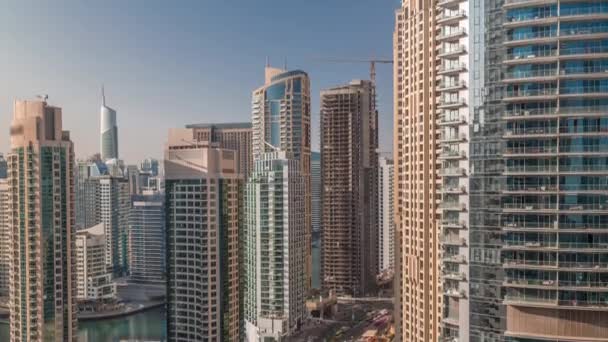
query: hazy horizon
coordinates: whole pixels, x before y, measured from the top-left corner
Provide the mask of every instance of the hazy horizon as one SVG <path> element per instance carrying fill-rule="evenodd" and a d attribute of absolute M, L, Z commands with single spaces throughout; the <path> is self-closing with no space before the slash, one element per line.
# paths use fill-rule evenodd
<path fill-rule="evenodd" d="M 136 163 L 147 157 L 160 158 L 168 129 L 192 123 L 250 121 L 251 91 L 263 84 L 263 69 L 268 56 L 272 66 L 282 67 L 286 58 L 288 69 L 302 69 L 310 75 L 312 87 L 313 149 L 318 149 L 319 90 L 347 83 L 352 79 L 369 79 L 369 64 L 341 64 L 322 62 L 321 58 L 392 58 L 392 14 L 399 4 L 397 0 L 384 0 L 376 2 L 339 0 L 329 3 L 319 0 L 289 3 L 273 0 L 262 3 L 242 2 L 237 5 L 219 1 L 169 3 L 157 1 L 112 1 L 86 4 L 76 1 L 44 2 L 24 1 L 7 3 L 0 17 L 0 36 L 5 53 L 0 56 L 0 71 L 6 81 L 0 84 L 0 134 L 0 152 L 8 152 L 8 133 L 14 99 L 35 99 L 37 94 L 49 94 L 49 104 L 64 108 L 64 129 L 70 130 L 78 158 L 83 158 L 99 151 L 99 112 L 101 104 L 101 85 L 105 86 L 107 105 L 118 111 L 119 154 L 127 163 Z M 390 150 L 392 141 L 392 66 L 378 65 L 378 90 L 381 150 Z"/>

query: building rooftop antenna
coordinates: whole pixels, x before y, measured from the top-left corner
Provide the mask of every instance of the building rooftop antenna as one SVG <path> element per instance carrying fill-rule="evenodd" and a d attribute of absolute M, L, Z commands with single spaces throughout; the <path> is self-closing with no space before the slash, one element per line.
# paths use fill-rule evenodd
<path fill-rule="evenodd" d="M 104 106 L 106 105 L 105 98 L 105 93 L 104 86 L 103 83 L 101 88 L 102 100 L 102 105 Z"/>

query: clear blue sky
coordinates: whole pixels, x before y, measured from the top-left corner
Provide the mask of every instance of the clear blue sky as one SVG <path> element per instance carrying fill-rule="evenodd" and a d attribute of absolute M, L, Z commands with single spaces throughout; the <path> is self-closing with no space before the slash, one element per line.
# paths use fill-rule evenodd
<path fill-rule="evenodd" d="M 71 130 L 77 157 L 84 157 L 98 151 L 100 88 L 105 83 L 107 103 L 118 111 L 120 156 L 132 164 L 148 156 L 160 158 L 168 128 L 199 122 L 246 121 L 250 119 L 251 91 L 263 83 L 263 69 L 267 55 L 274 66 L 282 66 L 286 56 L 288 68 L 306 70 L 312 79 L 313 147 L 318 147 L 318 102 L 320 89 L 341 84 L 355 78 L 369 78 L 369 66 L 365 64 L 335 64 L 319 62 L 320 57 L 345 58 L 392 57 L 392 35 L 394 16 L 399 0 L 231 0 L 165 1 L 135 0 L 85 1 L 7 0 L 0 11 L 0 147 L 0 152 L 8 151 L 8 132 L 14 99 L 32 99 L 37 94 L 49 94 L 49 102 L 64 109 L 64 129 Z M 390 66 L 378 66 L 378 84 L 382 149 L 391 150 L 392 122 L 392 70 Z"/>

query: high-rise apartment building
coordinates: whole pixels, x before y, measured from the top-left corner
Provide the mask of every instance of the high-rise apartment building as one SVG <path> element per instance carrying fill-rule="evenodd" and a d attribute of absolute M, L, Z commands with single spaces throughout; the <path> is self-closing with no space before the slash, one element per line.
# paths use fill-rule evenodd
<path fill-rule="evenodd" d="M 100 113 L 100 145 L 101 159 L 104 161 L 111 159 L 119 159 L 118 150 L 118 140 L 117 115 L 116 111 L 108 106 L 106 104 L 105 94 L 102 87 L 102 103 Z"/>
<path fill-rule="evenodd" d="M 396 240 L 398 251 L 396 258 L 395 294 L 397 339 L 406 342 L 416 342 L 439 341 L 442 306 L 439 239 L 440 235 L 437 216 L 439 198 L 437 191 L 440 185 L 437 173 L 440 168 L 437 117 L 438 111 L 450 108 L 437 108 L 435 87 L 438 66 L 436 62 L 437 44 L 435 39 L 437 2 L 428 0 L 419 1 L 405 0 L 397 11 L 393 41 L 394 45 L 394 160 L 395 166 L 394 189 Z"/>
<path fill-rule="evenodd" d="M 605 224 L 608 220 L 605 178 L 608 174 L 604 148 L 607 140 L 606 117 L 604 63 L 607 3 L 591 1 L 539 2 L 530 0 L 478 1 L 446 1 L 437 1 L 436 35 L 428 38 L 437 44 L 438 83 L 435 88 L 438 100 L 439 152 L 441 184 L 441 224 L 443 307 L 441 337 L 449 341 L 594 341 L 606 339 L 608 327 L 605 308 L 608 298 L 604 290 L 608 277 Z M 396 105 L 402 100 L 398 91 L 404 74 L 396 65 Z M 408 37 L 395 34 L 396 57 Z M 400 170 L 397 162 L 396 182 L 409 174 Z M 406 57 L 416 55 L 420 50 L 411 49 Z M 405 207 L 403 203 L 396 203 L 395 210 Z M 395 194 L 398 202 L 399 187 L 396 183 Z"/>
<path fill-rule="evenodd" d="M 506 0 L 502 7 L 502 51 L 502 101 L 504 181 L 502 191 L 502 208 L 501 223 L 504 241 L 502 250 L 506 317 L 505 337 L 513 341 L 595 341 L 608 339 L 608 105 L 608 58 L 608 3 L 601 1 L 547 1 L 543 2 Z"/>
<path fill-rule="evenodd" d="M 9 226 L 9 202 L 10 195 L 8 181 L 4 178 L 0 178 L 0 298 L 7 298 L 9 295 L 10 268 L 11 248 Z"/>
<path fill-rule="evenodd" d="M 8 177 L 7 176 L 8 164 L 2 153 L 0 153 L 0 179 Z"/>
<path fill-rule="evenodd" d="M 437 173 L 441 178 L 441 183 L 435 198 L 441 198 L 440 211 L 441 219 L 438 223 L 441 236 L 442 258 L 440 262 L 442 269 L 441 280 L 443 289 L 442 337 L 446 339 L 456 339 L 460 341 L 472 341 L 469 333 L 470 321 L 481 317 L 469 314 L 469 286 L 474 282 L 485 289 L 482 278 L 488 276 L 486 283 L 494 282 L 494 278 L 484 271 L 485 266 L 481 263 L 474 265 L 469 256 L 469 233 L 480 226 L 472 227 L 469 223 L 469 214 L 474 212 L 472 205 L 479 211 L 486 203 L 474 201 L 469 203 L 469 182 L 470 168 L 469 133 L 470 117 L 474 108 L 479 106 L 480 96 L 479 80 L 473 80 L 473 71 L 480 66 L 478 60 L 471 63 L 469 52 L 479 48 L 469 37 L 484 35 L 479 30 L 479 7 L 469 8 L 469 1 L 439 1 L 435 18 L 438 32 L 434 39 L 438 48 L 436 57 L 438 81 L 435 88 L 438 101 L 435 121 L 438 131 L 439 168 Z M 489 300 L 478 291 L 473 300 L 487 301 L 476 304 L 479 309 L 489 311 L 493 310 Z M 492 328 L 489 324 L 481 321 L 474 324 L 489 332 Z M 469 28 L 469 17 L 476 19 L 477 26 Z M 469 272 L 469 267 L 475 267 L 479 275 L 475 277 Z M 484 217 L 491 218 L 492 213 L 484 213 Z M 484 319 L 491 320 L 491 315 L 487 314 Z M 486 176 L 478 167 L 479 175 Z M 487 231 L 479 229 L 482 235 Z M 477 225 L 485 224 L 477 220 Z M 494 177 L 495 181 L 501 177 Z"/>
<path fill-rule="evenodd" d="M 311 145 L 310 82 L 308 75 L 300 70 L 288 71 L 267 66 L 265 70 L 265 84 L 252 93 L 252 151 L 255 163 L 256 156 L 266 152 L 273 152 L 278 149 L 285 152 L 288 158 L 299 160 L 300 172 L 305 180 L 306 186 L 304 206 L 306 225 L 305 226 L 306 234 L 305 251 L 306 255 L 305 272 L 307 289 L 311 287 L 312 275 L 311 222 L 311 165 L 310 161 Z"/>
<path fill-rule="evenodd" d="M 312 225 L 311 234 L 312 262 L 312 269 L 313 273 L 311 286 L 320 290 L 323 286 L 322 281 L 323 270 L 322 272 L 322 226 L 321 222 L 322 218 L 322 185 L 321 162 L 321 153 L 313 151 L 311 155 L 311 221 Z"/>
<path fill-rule="evenodd" d="M 347 85 L 321 91 L 321 150 L 323 182 L 322 196 L 324 203 L 332 203 L 322 207 L 323 241 L 323 285 L 339 294 L 348 294 L 358 296 L 372 293 L 376 287 L 376 276 L 378 272 L 378 210 L 377 199 L 378 157 L 376 151 L 378 147 L 377 117 L 373 95 L 373 84 L 369 81 L 357 80 Z"/>
<path fill-rule="evenodd" d="M 109 170 L 105 163 L 98 161 L 96 162 L 79 162 L 78 167 L 76 186 L 76 217 L 77 226 L 81 229 L 89 228 L 100 223 L 104 223 L 106 247 L 106 260 L 107 266 L 115 276 L 125 275 L 128 270 L 128 250 L 127 246 L 128 236 L 128 225 L 129 213 L 131 205 L 128 180 L 123 177 L 110 175 Z"/>
<path fill-rule="evenodd" d="M 76 297 L 80 300 L 93 300 L 114 297 L 116 292 L 116 285 L 112 280 L 112 274 L 107 270 L 105 257 L 106 253 L 106 245 L 104 224 L 101 223 L 89 228 L 77 230 L 75 238 L 75 258 L 74 267 L 76 275 Z"/>
<path fill-rule="evenodd" d="M 289 159 L 286 152 L 279 151 L 257 154 L 254 169 L 247 184 L 246 195 L 246 222 L 244 236 L 244 261 L 245 267 L 244 304 L 245 340 L 249 342 L 266 341 L 281 341 L 298 330 L 305 320 L 305 299 L 306 289 L 304 269 L 305 255 L 304 203 L 305 181 L 299 170 L 299 160 Z"/>
<path fill-rule="evenodd" d="M 155 177 L 159 175 L 159 161 L 153 158 L 146 158 L 141 162 L 140 167 L 140 171 L 148 173 L 151 177 Z"/>
<path fill-rule="evenodd" d="M 129 266 L 131 279 L 138 282 L 163 282 L 165 278 L 166 255 L 164 194 L 156 192 L 144 192 L 144 195 L 133 196 L 129 219 L 128 234 Z"/>
<path fill-rule="evenodd" d="M 321 232 L 321 218 L 322 212 L 321 210 L 322 206 L 321 202 L 322 196 L 322 184 L 321 161 L 321 153 L 312 151 L 311 154 L 311 188 L 312 222 L 312 232 L 318 233 Z"/>
<path fill-rule="evenodd" d="M 185 127 L 194 129 L 197 140 L 202 141 L 207 141 L 211 143 L 217 143 L 218 147 L 236 151 L 237 155 L 237 172 L 243 175 L 244 179 L 247 179 L 253 167 L 252 142 L 252 124 L 249 122 L 244 122 L 240 123 L 223 123 L 201 124 L 192 124 Z"/>
<path fill-rule="evenodd" d="M 236 171 L 237 157 L 235 151 L 214 147 L 207 141 L 198 141 L 192 129 L 171 129 L 166 147 L 164 168 L 166 179 L 165 191 L 167 246 L 167 336 L 170 341 L 239 341 L 239 336 L 239 220 L 242 178 Z"/>
<path fill-rule="evenodd" d="M 394 256 L 395 244 L 394 223 L 393 178 L 393 174 L 394 165 L 392 159 L 383 158 L 379 158 L 378 175 L 378 230 L 378 259 L 379 271 L 394 270 Z"/>
<path fill-rule="evenodd" d="M 74 151 L 69 132 L 62 130 L 62 112 L 60 108 L 47 105 L 46 101 L 15 101 L 14 114 L 10 130 L 11 152 L 8 156 L 9 214 L 9 226 L 12 246 L 11 255 L 12 265 L 10 275 L 10 338 L 12 342 L 29 341 L 77 341 L 76 329 L 77 323 L 75 299 L 76 291 L 73 263 L 74 255 Z"/>

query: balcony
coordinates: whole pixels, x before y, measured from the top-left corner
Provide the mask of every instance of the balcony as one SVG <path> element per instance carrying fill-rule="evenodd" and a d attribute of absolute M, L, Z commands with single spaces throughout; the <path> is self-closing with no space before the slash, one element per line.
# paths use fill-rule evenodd
<path fill-rule="evenodd" d="M 506 278 L 504 282 L 503 281 L 503 286 L 507 287 L 528 288 L 554 289 L 556 289 L 557 285 L 557 281 L 548 279 L 514 279 Z"/>
<path fill-rule="evenodd" d="M 572 67 L 564 68 L 560 70 L 560 74 L 562 79 L 576 79 L 581 78 L 590 79 L 603 78 L 608 77 L 608 68 L 603 68 L 599 66 L 592 67 Z"/>
<path fill-rule="evenodd" d="M 442 150 L 438 158 L 442 160 L 446 160 L 465 159 L 466 157 L 466 151 L 445 150 Z"/>
<path fill-rule="evenodd" d="M 454 255 L 450 256 L 447 256 L 443 258 L 443 262 L 459 264 L 463 264 L 466 263 L 466 259 L 465 256 L 461 255 Z"/>
<path fill-rule="evenodd" d="M 449 49 L 445 48 L 442 48 L 438 53 L 437 57 L 442 58 L 447 58 L 456 57 L 458 56 L 466 53 L 466 49 L 464 45 L 456 45 L 458 46 Z"/>
<path fill-rule="evenodd" d="M 443 278 L 446 279 L 458 281 L 462 281 L 466 280 L 466 274 L 461 272 L 447 272 L 443 274 Z"/>
<path fill-rule="evenodd" d="M 608 282 L 604 281 L 583 281 L 585 280 L 577 281 L 573 281 L 559 280 L 558 284 L 559 288 L 564 290 L 585 291 L 595 291 L 608 292 Z"/>
<path fill-rule="evenodd" d="M 582 242 L 559 242 L 558 246 L 559 246 L 560 250 L 564 250 L 585 251 L 589 252 L 592 251 L 599 251 L 599 252 L 608 250 L 608 242 L 592 242 L 588 243 Z"/>
<path fill-rule="evenodd" d="M 521 109 L 505 110 L 503 118 L 506 120 L 511 120 L 534 119 L 549 118 L 556 117 L 559 113 L 557 107 L 548 107 L 550 108 L 527 109 Z"/>
<path fill-rule="evenodd" d="M 440 240 L 443 245 L 450 246 L 466 246 L 466 238 L 444 237 Z"/>
<path fill-rule="evenodd" d="M 504 156 L 512 155 L 523 156 L 528 155 L 532 156 L 539 155 L 547 155 L 547 154 L 551 155 L 557 153 L 557 146 L 519 146 L 517 147 L 506 147 L 503 153 Z"/>
<path fill-rule="evenodd" d="M 450 82 L 448 83 L 444 82 L 440 82 L 437 87 L 437 91 L 446 91 L 446 92 L 462 90 L 462 89 L 466 88 L 466 81 L 462 80 L 458 81 L 460 82 Z"/>
<path fill-rule="evenodd" d="M 521 64 L 536 63 L 554 61 L 557 55 L 557 49 L 552 49 L 550 50 L 538 50 L 531 53 L 525 54 L 520 53 L 516 54 L 510 53 L 506 54 L 503 63 L 508 64 Z"/>
<path fill-rule="evenodd" d="M 504 44 L 508 46 L 517 45 L 539 44 L 552 42 L 557 39 L 557 30 L 545 30 L 541 31 L 536 31 L 517 34 L 516 36 L 507 36 Z"/>
<path fill-rule="evenodd" d="M 551 250 L 557 248 L 557 241 L 541 241 L 543 240 L 534 241 L 510 240 L 504 240 L 503 250 Z"/>
<path fill-rule="evenodd" d="M 502 192 L 506 194 L 536 194 L 555 193 L 558 191 L 557 184 L 542 184 L 544 185 L 536 184 L 531 184 L 525 185 L 518 186 L 508 186 Z"/>
<path fill-rule="evenodd" d="M 462 168 L 441 168 L 439 171 L 440 176 L 449 177 L 457 177 L 466 176 L 466 169 Z M 454 189 L 454 191 L 458 191 L 458 189 Z"/>
<path fill-rule="evenodd" d="M 457 7 L 460 2 L 465 1 L 463 0 L 440 0 L 436 3 L 438 7 L 449 8 Z"/>
<path fill-rule="evenodd" d="M 466 11 L 462 10 L 452 11 L 444 10 L 436 19 L 436 23 L 439 25 L 444 25 L 455 24 L 459 22 L 461 20 L 466 18 L 467 16 Z"/>
<path fill-rule="evenodd" d="M 525 7 L 537 5 L 547 5 L 557 3 L 557 0 L 505 0 L 503 6 L 506 9 L 516 8 L 521 7 Z"/>
<path fill-rule="evenodd" d="M 465 221 L 447 220 L 442 220 L 441 222 L 441 226 L 446 229 L 466 229 L 466 223 Z"/>
<path fill-rule="evenodd" d="M 568 262 L 562 261 L 558 264 L 560 269 L 570 269 L 582 271 L 593 272 L 604 272 L 608 271 L 608 262 Z"/>
<path fill-rule="evenodd" d="M 544 127 L 520 127 L 509 129 L 505 129 L 503 134 L 503 138 L 523 138 L 536 137 L 551 136 L 557 133 L 557 126 L 546 126 Z"/>
<path fill-rule="evenodd" d="M 455 109 L 457 108 L 466 106 L 466 100 L 463 98 L 459 98 L 457 99 L 442 99 L 440 100 L 438 105 L 437 106 L 438 109 Z"/>
<path fill-rule="evenodd" d="M 507 17 L 503 23 L 504 28 L 511 28 L 527 26 L 534 25 L 544 25 L 553 24 L 557 22 L 557 11 L 551 11 L 549 12 L 543 12 L 542 14 L 538 13 L 538 15 L 533 16 L 523 15 L 519 16 Z"/>
<path fill-rule="evenodd" d="M 511 90 L 507 90 L 503 99 L 505 101 L 511 102 L 514 101 L 526 101 L 547 100 L 556 99 L 558 94 L 558 88 L 541 88 L 539 89 L 525 89 Z"/>
<path fill-rule="evenodd" d="M 466 141 L 467 136 L 465 133 L 461 133 L 459 134 L 450 135 L 448 136 L 442 135 L 439 140 L 440 143 L 453 143 L 462 142 Z"/>
<path fill-rule="evenodd" d="M 446 194 L 466 194 L 466 190 L 467 190 L 465 186 L 461 186 L 459 187 L 445 187 L 441 189 L 441 193 Z"/>
<path fill-rule="evenodd" d="M 441 202 L 439 206 L 440 209 L 448 211 L 466 211 L 466 205 L 465 203 L 453 202 Z"/>
<path fill-rule="evenodd" d="M 463 72 L 467 70 L 467 67 L 465 63 L 453 63 L 449 64 L 440 66 L 439 70 L 437 72 L 438 75 L 452 75 L 457 74 Z"/>
<path fill-rule="evenodd" d="M 510 83 L 508 82 L 523 81 L 521 80 L 530 81 L 551 81 L 556 79 L 558 75 L 557 69 L 540 69 L 538 70 L 512 71 L 505 73 L 505 82 Z"/>
<path fill-rule="evenodd" d="M 604 212 L 608 212 L 608 204 L 602 204 L 596 203 L 586 204 L 577 203 L 573 204 L 560 204 L 559 207 L 560 211 L 579 212 L 593 211 Z"/>
<path fill-rule="evenodd" d="M 557 203 L 503 203 L 503 212 L 520 212 L 547 211 L 552 212 L 557 211 Z"/>
<path fill-rule="evenodd" d="M 464 298 L 466 297 L 466 293 L 464 290 L 452 289 L 446 289 L 446 292 L 445 290 L 444 295 L 455 298 Z"/>
<path fill-rule="evenodd" d="M 447 116 L 443 115 L 437 124 L 440 126 L 458 126 L 463 125 L 467 123 L 467 121 L 466 117 L 462 116 L 461 117 L 455 116 Z"/>

